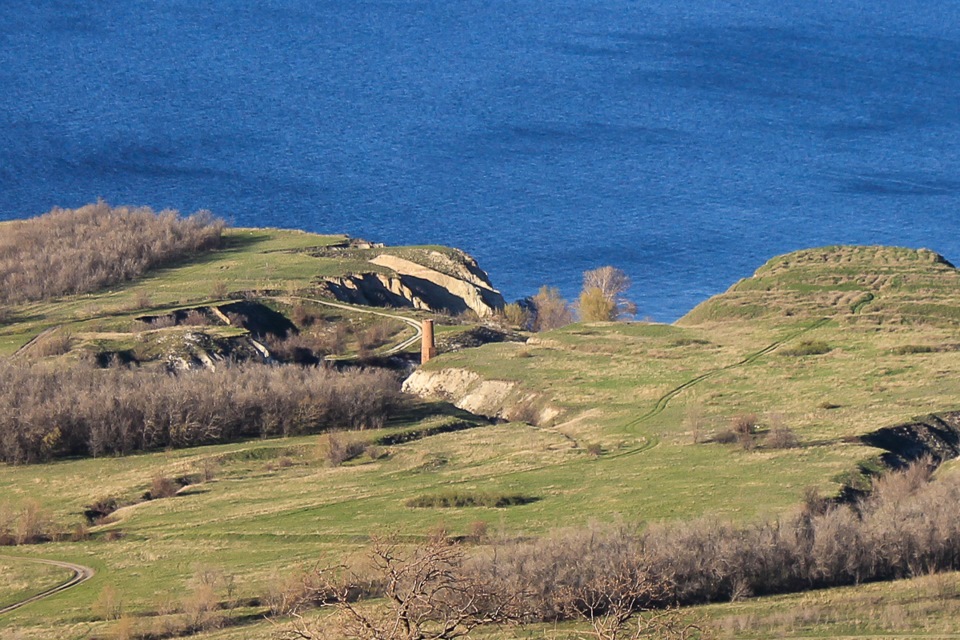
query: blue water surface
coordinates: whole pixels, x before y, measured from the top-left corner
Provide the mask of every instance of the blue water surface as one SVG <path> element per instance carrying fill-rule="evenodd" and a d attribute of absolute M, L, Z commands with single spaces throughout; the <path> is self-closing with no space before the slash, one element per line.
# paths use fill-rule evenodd
<path fill-rule="evenodd" d="M 611 263 L 629 272 L 641 315 L 670 321 L 752 271 L 772 255 L 806 247 L 845 242 L 925 246 L 960 262 L 960 2 L 769 0 L 537 0 L 242 0 L 215 3 L 208 0 L 3 0 L 0 11 L 0 219 L 37 215 L 55 206 L 73 207 L 96 200 L 193 211 L 207 208 L 238 225 L 292 227 L 354 235 L 390 243 L 440 243 L 461 247 L 476 256 L 508 299 L 519 298 L 548 283 L 574 298 L 584 269 Z"/>

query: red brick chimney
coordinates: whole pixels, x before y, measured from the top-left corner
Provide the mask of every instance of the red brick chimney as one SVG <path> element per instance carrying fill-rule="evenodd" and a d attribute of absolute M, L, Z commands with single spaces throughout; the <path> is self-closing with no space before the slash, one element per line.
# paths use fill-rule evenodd
<path fill-rule="evenodd" d="M 434 321 L 431 319 L 424 319 L 422 322 L 421 360 L 422 365 L 437 355 L 434 333 Z"/>

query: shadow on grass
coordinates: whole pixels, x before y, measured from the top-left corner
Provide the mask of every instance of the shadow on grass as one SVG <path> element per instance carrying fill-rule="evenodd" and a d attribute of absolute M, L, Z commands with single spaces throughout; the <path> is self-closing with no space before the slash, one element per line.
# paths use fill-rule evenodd
<path fill-rule="evenodd" d="M 397 412 L 388 419 L 387 426 L 398 426 L 424 420 L 431 417 L 441 416 L 473 421 L 489 424 L 490 422 L 487 418 L 474 414 L 459 408 L 448 402 L 436 401 L 419 401 Z"/>

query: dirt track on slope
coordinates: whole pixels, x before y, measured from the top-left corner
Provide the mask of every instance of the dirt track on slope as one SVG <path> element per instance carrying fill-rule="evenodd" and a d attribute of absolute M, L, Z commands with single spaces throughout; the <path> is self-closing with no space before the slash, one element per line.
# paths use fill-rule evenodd
<path fill-rule="evenodd" d="M 75 574 L 66 581 L 43 592 L 8 606 L 0 608 L 0 615 L 5 614 L 31 603 L 44 599 L 81 584 L 94 576 L 95 572 L 92 568 L 72 563 L 66 562 L 18 556 L 1 556 L 14 559 L 50 565 L 67 569 Z"/>

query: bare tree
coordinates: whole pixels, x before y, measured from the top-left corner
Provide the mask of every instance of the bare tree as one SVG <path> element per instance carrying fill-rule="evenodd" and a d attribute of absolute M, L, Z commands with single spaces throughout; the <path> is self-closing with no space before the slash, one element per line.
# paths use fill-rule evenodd
<path fill-rule="evenodd" d="M 561 327 L 573 322 L 573 314 L 568 303 L 560 294 L 558 289 L 544 285 L 540 289 L 536 295 L 531 298 L 531 304 L 535 313 L 533 324 L 533 331 L 547 331 Z"/>
<path fill-rule="evenodd" d="M 308 602 L 332 602 L 339 613 L 324 624 L 307 621 L 299 611 L 294 612 L 295 622 L 286 637 L 313 640 L 331 638 L 355 638 L 359 640 L 452 640 L 465 637 L 477 626 L 505 622 L 516 617 L 515 600 L 497 593 L 481 575 L 467 569 L 466 556 L 461 546 L 441 536 L 434 536 L 428 542 L 406 551 L 393 540 L 375 539 L 373 544 L 374 582 L 380 583 L 385 601 L 383 606 L 367 606 L 358 595 L 365 592 L 364 580 L 355 575 L 343 581 L 341 571 L 320 571 L 315 589 L 304 598 Z"/>
<path fill-rule="evenodd" d="M 584 272 L 583 281 L 583 286 L 578 305 L 582 319 L 586 321 L 596 321 L 615 320 L 636 314 L 636 305 L 624 297 L 632 284 L 630 278 L 620 269 L 610 266 L 606 266 Z"/>

